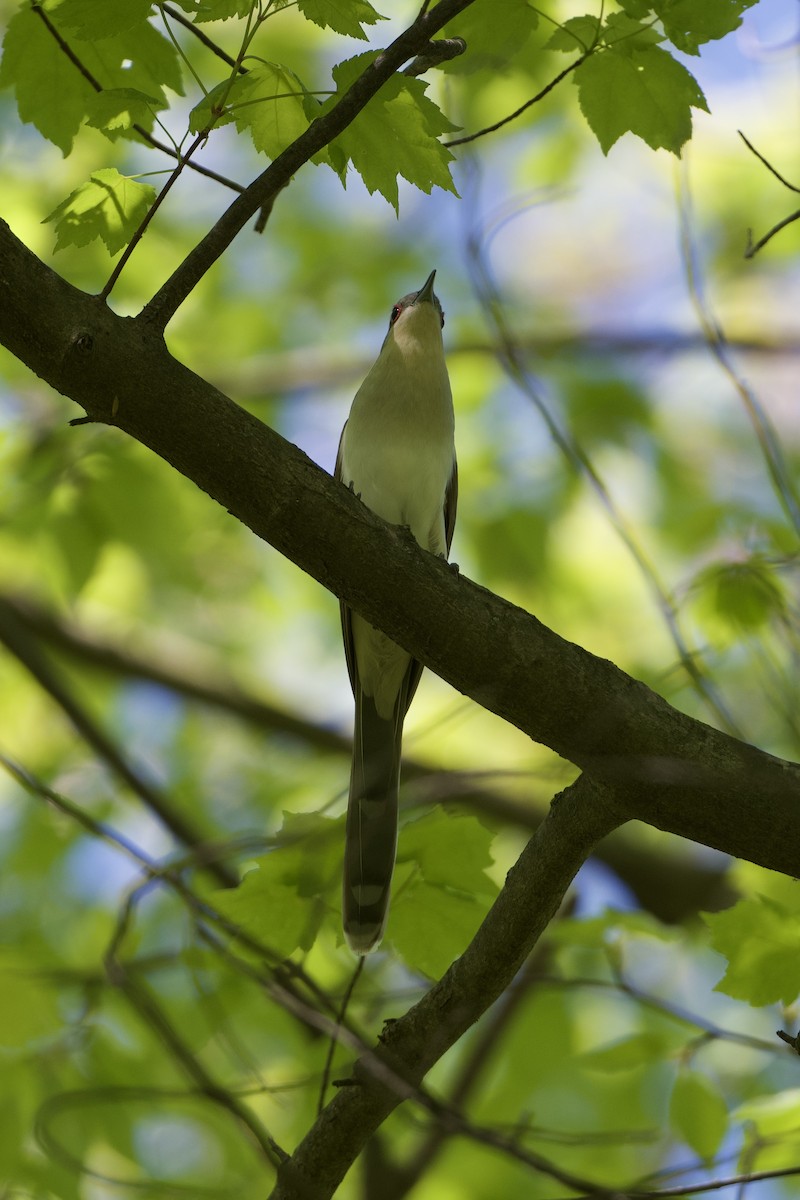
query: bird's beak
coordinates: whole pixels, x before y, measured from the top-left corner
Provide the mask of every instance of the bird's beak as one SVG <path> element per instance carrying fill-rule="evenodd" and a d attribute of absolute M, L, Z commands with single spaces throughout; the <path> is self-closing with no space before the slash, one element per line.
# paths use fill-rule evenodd
<path fill-rule="evenodd" d="M 436 269 L 431 273 L 423 286 L 417 294 L 413 302 L 414 305 L 424 302 L 433 303 L 433 285 L 436 273 Z"/>

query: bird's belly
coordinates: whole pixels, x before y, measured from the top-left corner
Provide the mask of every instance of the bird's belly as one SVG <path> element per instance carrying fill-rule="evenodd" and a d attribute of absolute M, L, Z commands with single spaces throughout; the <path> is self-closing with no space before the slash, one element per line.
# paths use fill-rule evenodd
<path fill-rule="evenodd" d="M 344 483 L 351 484 L 364 504 L 389 523 L 408 526 L 420 545 L 435 553 L 445 553 L 444 534 L 444 498 L 453 468 L 452 444 L 439 447 L 430 445 L 420 448 L 418 441 L 405 443 L 399 438 L 390 446 L 384 446 L 366 456 L 346 454 L 343 466 Z"/>

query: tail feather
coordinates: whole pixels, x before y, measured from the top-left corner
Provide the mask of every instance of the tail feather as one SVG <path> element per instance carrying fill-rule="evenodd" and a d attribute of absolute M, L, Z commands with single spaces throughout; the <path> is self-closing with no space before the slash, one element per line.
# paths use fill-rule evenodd
<path fill-rule="evenodd" d="M 399 778 L 403 719 L 405 712 L 404 698 L 399 698 L 393 717 L 386 719 L 379 716 L 372 700 L 358 688 L 356 692 L 356 706 L 353 756 L 346 828 L 343 894 L 343 927 L 348 944 L 356 954 L 366 954 L 378 943 L 383 933 L 388 910 L 397 839 Z"/>

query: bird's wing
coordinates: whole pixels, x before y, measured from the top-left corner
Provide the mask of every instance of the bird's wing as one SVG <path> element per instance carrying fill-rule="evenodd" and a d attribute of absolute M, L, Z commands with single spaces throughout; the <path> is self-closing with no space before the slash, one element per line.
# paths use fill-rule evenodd
<path fill-rule="evenodd" d="M 340 614 L 344 647 L 351 687 L 355 696 L 357 687 L 357 672 L 352 625 L 352 612 L 346 604 L 340 600 Z M 347 422 L 345 422 L 339 442 L 334 470 L 334 478 L 343 483 L 342 468 L 344 439 Z"/>
<path fill-rule="evenodd" d="M 452 541 L 456 517 L 458 490 L 458 475 L 457 462 L 454 456 L 453 470 L 445 493 L 444 506 L 444 519 L 447 550 L 449 554 Z M 407 671 L 401 690 L 401 702 L 404 706 L 403 713 L 407 712 L 418 686 L 423 669 L 423 665 L 412 658 Z"/>
<path fill-rule="evenodd" d="M 445 493 L 444 512 L 446 543 L 448 554 L 450 550 L 452 541 L 456 518 L 458 494 L 458 472 L 457 461 L 454 455 L 452 474 Z"/>

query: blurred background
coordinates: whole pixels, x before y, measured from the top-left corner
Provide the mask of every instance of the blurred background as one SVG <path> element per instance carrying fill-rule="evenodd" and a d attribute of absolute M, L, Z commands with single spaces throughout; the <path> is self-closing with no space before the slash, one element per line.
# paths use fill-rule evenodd
<path fill-rule="evenodd" d="M 586 126 L 569 78 L 507 128 L 454 150 L 456 195 L 400 185 L 399 215 L 351 171 L 345 191 L 327 166 L 305 166 L 277 201 L 263 236 L 247 227 L 171 321 L 166 340 L 176 356 L 331 470 L 351 399 L 379 349 L 392 303 L 435 269 L 456 411 L 460 493 L 453 557 L 464 574 L 526 608 L 555 630 L 641 679 L 679 708 L 785 758 L 800 754 L 797 514 L 800 222 L 786 227 L 751 259 L 744 251 L 796 207 L 796 199 L 745 145 L 738 132 L 798 187 L 798 4 L 759 0 L 735 33 L 684 60 L 708 99 L 680 161 L 627 135 L 605 157 Z M 109 1099 L 135 1080 L 168 1091 L 175 1082 L 152 1029 L 103 980 L 102 961 L 140 867 L 42 798 L 48 787 L 157 858 L 174 850 L 173 835 L 76 728 L 77 709 L 202 838 L 229 842 L 231 871 L 280 836 L 285 814 L 341 816 L 346 795 L 352 701 L 340 641 L 337 601 L 149 452 L 113 429 L 68 426 L 81 412 L 0 349 L 0 594 L 48 666 L 39 679 L 24 655 L 0 654 L 0 752 L 15 765 L 0 774 L 0 911 L 4 932 L 7 1079 L 0 1171 L 9 1195 L 108 1197 L 146 1176 L 156 1196 L 175 1186 L 263 1195 L 258 1167 L 243 1162 L 230 1120 L 195 1100 Z M 696 915 L 772 885 L 765 874 L 638 825 L 615 837 L 579 875 L 570 913 L 537 967 L 541 976 L 596 976 L 596 991 L 533 984 L 474 1100 L 474 1120 L 547 1122 L 568 1139 L 546 1150 L 602 1182 L 725 1155 L 743 1153 L 741 1129 L 762 1129 L 751 1111 L 706 1154 L 666 1119 L 671 1086 L 702 1041 L 702 1118 L 793 1086 L 797 1066 L 768 1043 L 787 1013 L 759 1012 L 710 991 L 723 970 Z M 364 982 L 363 1028 L 406 1006 L 461 948 L 552 798 L 576 771 L 426 672 L 406 723 L 404 813 L 412 821 L 442 800 L 486 834 L 488 894 L 426 960 L 413 952 L 421 918 L 405 915 Z M 325 1047 L 202 947 L 175 897 L 154 891 L 138 907 L 129 947 L 180 1029 L 221 1071 L 246 1076 L 274 1136 L 291 1146 L 311 1119 Z M 114 264 L 100 243 L 55 252 L 50 212 L 98 166 L 138 175 L 169 168 L 154 150 L 84 128 L 69 158 L 21 120 L 10 91 L 0 91 L 1 213 L 21 240 L 79 288 L 100 292 Z M 522 104 L 566 63 L 541 47 L 550 30 L 545 19 L 528 45 L 488 55 L 474 74 L 465 62 L 429 74 L 429 92 L 464 134 L 479 130 Z M 118 314 L 136 314 L 230 202 L 233 192 L 186 171 L 123 270 L 109 301 Z M 419 1198 L 551 1195 L 554 1184 L 483 1145 L 445 1154 L 415 1186 Z M 366 44 L 332 39 L 289 10 L 269 24 L 267 53 L 313 87 L 329 87 L 330 67 Z M 299 956 L 320 984 L 338 996 L 352 967 L 337 935 L 335 878 L 318 939 Z M 244 185 L 264 167 L 248 140 L 229 127 L 214 131 L 199 161 Z M 745 1147 L 758 1168 L 787 1164 L 800 1119 L 798 1093 L 790 1095 L 771 1149 Z M 639 1006 L 619 988 L 623 946 L 626 981 L 690 1012 L 685 1021 Z M 622 1066 L 586 1065 L 586 1053 L 632 1035 L 644 1040 Z M 224 77 L 223 65 L 172 23 L 208 88 Z M 393 1156 L 409 1154 L 425 1131 L 409 1114 L 393 1117 Z M 165 117 L 178 136 L 199 93 L 188 88 Z M 376 48 L 400 31 L 414 5 L 368 31 Z M 238 21 L 204 27 L 235 54 Z M 468 1049 L 437 1067 L 435 1086 L 451 1084 Z M 561 21 L 586 6 L 551 2 L 546 13 Z M 80 1088 L 95 1096 L 94 1106 L 57 1099 Z M 351 1181 L 341 1195 L 384 1195 Z M 739 1041 L 709 1033 L 703 1022 L 735 1031 Z M 53 697 L 55 677 L 74 707 Z M 0 0 L 0 22 L 18 6 Z"/>

